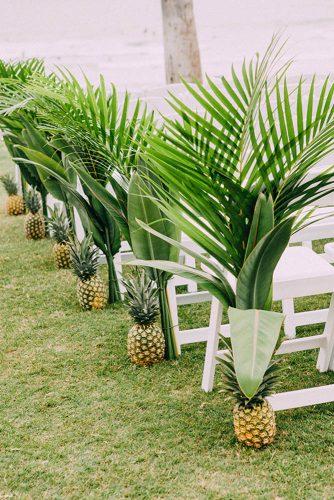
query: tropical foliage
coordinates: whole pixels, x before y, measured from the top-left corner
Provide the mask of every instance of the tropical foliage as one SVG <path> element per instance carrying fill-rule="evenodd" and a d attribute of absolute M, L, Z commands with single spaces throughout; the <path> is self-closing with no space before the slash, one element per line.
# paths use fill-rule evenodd
<path fill-rule="evenodd" d="M 26 181 L 31 187 L 37 188 L 41 195 L 44 215 L 47 215 L 46 204 L 46 196 L 48 191 L 38 173 L 37 168 L 27 168 L 24 162 L 25 156 L 18 146 L 28 146 L 32 142 L 36 142 L 35 134 L 37 133 L 37 117 L 35 111 L 23 109 L 20 105 L 17 109 L 14 105 L 9 114 L 5 112 L 9 104 L 14 104 L 20 99 L 18 91 L 21 85 L 27 84 L 30 79 L 35 75 L 40 75 L 45 74 L 44 61 L 34 58 L 23 61 L 12 61 L 6 62 L 0 59 L 0 127 L 6 147 L 18 166 L 20 170 L 23 182 L 22 187 L 24 193 Z M 43 148 L 46 142 L 46 137 L 41 141 L 39 132 L 38 136 L 39 147 Z"/>
<path fill-rule="evenodd" d="M 95 89 L 87 80 L 85 90 L 71 74 L 61 73 L 62 78 L 37 76 L 24 84 L 17 85 L 11 97 L 7 91 L 6 101 L 7 105 L 6 112 L 11 115 L 14 110 L 22 110 L 38 115 L 39 125 L 38 133 L 46 135 L 48 139 L 45 145 L 46 150 L 42 151 L 35 142 L 19 148 L 30 161 L 25 166 L 37 169 L 44 182 L 51 183 L 50 190 L 59 199 L 64 191 L 71 203 L 78 209 L 82 223 L 87 233 L 92 233 L 95 243 L 106 256 L 109 270 L 109 301 L 114 302 L 119 299 L 119 288 L 113 258 L 120 248 L 122 233 L 126 240 L 130 240 L 127 219 L 127 170 L 135 160 L 139 149 L 138 138 L 144 137 L 140 129 L 152 127 L 153 117 L 147 116 L 145 109 L 139 118 L 140 102 L 136 103 L 132 116 L 128 117 L 129 96 L 125 95 L 120 111 L 118 104 L 118 97 L 114 86 L 109 96 L 102 78 L 99 87 Z M 93 182 L 93 188 L 101 190 L 110 203 L 106 209 L 89 186 L 89 182 Z M 82 192 L 78 194 L 77 185 L 77 172 L 82 179 Z M 115 181 L 116 166 L 118 175 Z M 107 183 L 111 189 L 107 190 Z"/>
<path fill-rule="evenodd" d="M 230 77 L 184 84 L 193 100 L 192 106 L 170 93 L 169 102 L 178 119 L 164 119 L 164 127 L 157 128 L 153 114 L 138 100 L 133 100 L 129 94 L 119 95 L 113 85 L 108 89 L 102 76 L 98 86 L 94 86 L 86 79 L 83 87 L 71 73 L 64 71 L 46 77 L 42 64 L 36 60 L 16 65 L 3 63 L 0 67 L 3 77 L 0 82 L 1 125 L 6 134 L 8 146 L 26 176 L 38 179 L 42 195 L 48 191 L 67 205 L 77 209 L 86 232 L 105 255 L 109 271 L 109 302 L 115 302 L 120 296 L 114 261 L 124 238 L 137 258 L 132 264 L 144 266 L 150 279 L 155 281 L 159 295 L 160 313 L 168 359 L 175 359 L 178 355 L 168 301 L 167 284 L 173 273 L 192 279 L 216 297 L 231 313 L 231 368 L 243 396 L 249 403 L 269 391 L 264 385 L 277 340 L 282 317 L 272 312 L 272 284 L 274 270 L 295 229 L 310 223 L 308 207 L 334 188 L 331 169 L 311 174 L 311 169 L 334 149 L 334 85 L 328 77 L 318 86 L 314 77 L 308 84 L 302 78 L 294 88 L 288 84 L 287 74 L 291 61 L 283 62 L 284 44 L 275 36 L 263 57 L 257 56 L 236 71 L 233 66 Z M 192 268 L 179 263 L 179 250 L 196 258 L 201 267 Z M 204 250 L 200 254 L 190 249 L 179 240 L 181 230 Z M 252 364 L 245 362 L 250 345 L 253 349 Z M 244 338 L 240 333 L 238 324 L 248 324 Z"/>
<path fill-rule="evenodd" d="M 220 300 L 225 306 L 245 310 L 249 309 L 270 310 L 272 302 L 272 278 L 277 263 L 295 229 L 308 223 L 309 212 L 304 210 L 334 188 L 332 171 L 321 171 L 310 175 L 310 170 L 334 149 L 334 111 L 333 102 L 334 84 L 327 78 L 319 87 L 319 96 L 315 95 L 315 78 L 307 85 L 301 78 L 296 88 L 289 87 L 286 75 L 290 62 L 282 63 L 283 47 L 275 36 L 262 59 L 258 55 L 249 63 L 244 62 L 239 73 L 233 67 L 230 79 L 222 77 L 220 82 L 207 78 L 206 85 L 183 83 L 194 100 L 194 106 L 188 106 L 171 93 L 169 101 L 179 118 L 175 120 L 166 119 L 165 128 L 150 136 L 144 158 L 148 166 L 161 183 L 168 185 L 169 198 L 162 196 L 162 189 L 156 184 L 155 202 L 169 219 L 203 249 L 204 255 L 199 255 L 155 230 L 144 221 L 140 222 L 141 227 L 157 237 L 196 257 L 203 269 L 195 269 L 166 261 L 154 260 L 150 262 L 136 261 L 136 265 L 145 265 L 193 279 Z M 232 343 L 233 357 L 239 357 L 239 345 Z M 275 330 L 276 316 L 270 315 Z M 236 369 L 239 385 L 242 378 Z"/>
<path fill-rule="evenodd" d="M 100 219 L 100 224 L 95 223 L 91 229 L 95 242 L 106 255 L 110 270 L 109 285 L 112 302 L 118 298 L 118 288 L 112 258 L 120 249 L 120 233 L 128 243 L 138 258 L 162 258 L 178 261 L 178 251 L 172 246 L 157 239 L 141 229 L 135 219 L 139 216 L 147 222 L 159 224 L 159 230 L 168 236 L 178 239 L 178 232 L 171 221 L 160 224 L 163 214 L 144 192 L 147 188 L 152 196 L 152 182 L 148 179 L 141 179 L 135 174 L 131 177 L 134 170 L 146 171 L 145 167 L 140 161 L 140 157 L 147 145 L 147 139 L 155 129 L 154 117 L 138 100 L 134 102 L 132 112 L 130 95 L 125 94 L 120 105 L 115 87 L 108 93 L 102 76 L 99 87 L 94 88 L 87 79 L 85 91 L 71 73 L 62 73 L 62 81 L 39 76 L 20 88 L 20 104 L 16 95 L 12 106 L 32 109 L 38 114 L 43 130 L 51 136 L 50 146 L 62 151 L 62 165 L 56 165 L 50 154 L 46 155 L 31 148 L 23 148 L 24 153 L 43 175 L 57 180 L 61 187 L 72 194 L 74 205 L 78 196 L 75 185 L 69 186 L 67 174 L 74 171 L 79 175 L 86 200 Z M 173 360 L 178 354 L 177 345 L 174 337 L 167 295 L 167 283 L 172 274 L 154 270 L 150 277 L 156 281 L 159 292 L 161 319 L 166 341 L 166 357 Z M 97 237 L 94 229 L 99 226 L 103 229 Z M 162 191 L 166 196 L 166 189 L 160 184 Z"/>

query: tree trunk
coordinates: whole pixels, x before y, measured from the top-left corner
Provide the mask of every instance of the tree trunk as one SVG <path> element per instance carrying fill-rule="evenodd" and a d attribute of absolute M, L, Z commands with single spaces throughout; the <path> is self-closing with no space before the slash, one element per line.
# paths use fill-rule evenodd
<path fill-rule="evenodd" d="M 166 79 L 167 83 L 175 83 L 180 81 L 180 76 L 189 81 L 196 79 L 202 81 L 201 63 L 196 31 L 192 0 L 161 0 L 163 21 L 164 45 L 165 57 Z"/>

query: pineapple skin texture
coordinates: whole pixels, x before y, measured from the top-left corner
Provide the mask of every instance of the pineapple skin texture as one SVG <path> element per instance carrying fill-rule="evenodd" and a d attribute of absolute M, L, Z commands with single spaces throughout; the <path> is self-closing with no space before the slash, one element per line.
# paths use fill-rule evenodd
<path fill-rule="evenodd" d="M 160 362 L 164 360 L 165 346 L 165 340 L 161 329 L 155 322 L 147 325 L 135 324 L 130 330 L 128 334 L 127 345 L 128 356 L 129 356 L 132 363 L 139 366 L 148 366 Z"/>
<path fill-rule="evenodd" d="M 53 250 L 55 262 L 57 269 L 67 269 L 71 267 L 71 263 L 70 250 L 69 246 L 65 243 L 57 243 L 53 246 Z"/>
<path fill-rule="evenodd" d="M 34 213 L 36 214 L 29 213 L 26 218 L 25 223 L 25 234 L 27 239 L 32 239 L 36 240 L 45 238 L 45 224 L 43 216 L 39 213 Z"/>
<path fill-rule="evenodd" d="M 273 408 L 267 400 L 264 400 L 263 403 L 255 405 L 253 408 L 246 408 L 240 405 L 235 405 L 233 412 L 234 428 L 237 440 L 247 446 L 258 448 L 271 444 L 274 440 L 276 433 L 276 429 L 275 414 Z"/>
<path fill-rule="evenodd" d="M 6 205 L 7 214 L 11 216 L 14 215 L 20 215 L 24 214 L 25 210 L 24 201 L 22 196 L 18 195 L 10 195 L 12 196 L 8 196 L 7 200 Z"/>
<path fill-rule="evenodd" d="M 107 303 L 107 292 L 105 284 L 102 280 L 97 274 L 88 279 L 84 281 L 78 279 L 77 288 L 77 295 L 81 308 L 85 310 L 89 310 L 94 309 L 98 310 L 100 309 L 104 309 Z"/>

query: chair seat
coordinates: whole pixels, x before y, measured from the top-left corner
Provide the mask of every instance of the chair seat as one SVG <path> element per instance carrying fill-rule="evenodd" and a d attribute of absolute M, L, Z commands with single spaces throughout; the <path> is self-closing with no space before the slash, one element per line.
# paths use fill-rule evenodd
<path fill-rule="evenodd" d="M 334 291 L 334 268 L 320 256 L 310 249 L 303 247 L 288 247 L 282 256 L 278 264 L 274 274 L 274 300 L 280 300 L 288 298 L 300 297 L 332 292 Z"/>
<path fill-rule="evenodd" d="M 288 247 L 283 254 L 275 270 L 273 280 L 273 296 L 274 300 L 282 300 L 290 298 L 309 296 L 323 293 L 334 292 L 334 267 L 329 264 L 325 259 L 310 249 L 302 246 Z M 227 272 L 227 278 L 234 291 L 236 287 L 236 278 Z M 212 272 L 206 265 L 201 265 L 202 269 L 210 274 Z"/>

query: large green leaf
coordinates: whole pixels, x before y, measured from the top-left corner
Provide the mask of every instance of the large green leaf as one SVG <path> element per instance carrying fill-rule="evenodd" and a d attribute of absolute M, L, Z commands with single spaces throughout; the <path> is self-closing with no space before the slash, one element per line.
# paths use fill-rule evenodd
<path fill-rule="evenodd" d="M 167 241 L 162 240 L 158 237 L 145 230 L 138 222 L 143 221 L 146 225 L 151 227 L 159 233 L 167 236 L 174 240 L 179 239 L 180 235 L 175 225 L 166 218 L 152 198 L 152 193 L 149 186 L 136 171 L 132 176 L 129 187 L 128 200 L 128 217 L 132 248 L 136 258 L 145 260 L 178 261 L 179 249 Z"/>
<path fill-rule="evenodd" d="M 248 239 L 245 257 L 246 259 L 255 247 L 259 241 L 271 231 L 274 225 L 274 210 L 272 198 L 270 195 L 267 199 L 263 193 L 260 193 L 257 200 L 254 210 L 250 231 Z"/>
<path fill-rule="evenodd" d="M 221 288 L 225 290 L 225 294 L 230 298 L 226 301 L 232 306 L 235 302 L 235 295 L 232 288 L 229 283 L 225 275 L 223 270 L 216 265 L 213 260 L 208 258 L 202 253 L 195 252 L 185 245 L 183 245 L 180 241 L 174 240 L 165 235 L 160 234 L 151 227 L 141 221 L 137 221 L 140 226 L 148 232 L 157 237 L 183 251 L 187 254 L 194 258 L 198 262 L 202 264 L 212 271 L 213 275 L 221 282 Z M 179 271 L 175 274 L 183 273 L 182 276 L 186 278 L 191 279 L 199 284 L 198 278 L 199 274 L 195 273 L 190 276 L 189 271 L 185 271 L 183 267 L 178 267 Z M 187 276 L 185 276 L 184 272 L 187 272 Z M 208 291 L 208 287 L 203 287 L 206 288 Z"/>
<path fill-rule="evenodd" d="M 88 197 L 91 206 L 94 212 L 97 213 L 100 220 L 104 229 L 105 236 L 104 239 L 109 248 L 110 252 L 114 255 L 119 251 L 121 244 L 121 239 L 120 230 L 118 225 L 113 217 L 109 213 L 105 208 L 103 204 L 97 199 L 89 195 Z"/>
<path fill-rule="evenodd" d="M 230 307 L 228 311 L 233 358 L 237 380 L 241 390 L 247 398 L 251 399 L 256 393 L 262 382 L 263 378 L 273 354 L 277 342 L 284 317 L 282 313 L 254 309 L 244 310 L 237 309 Z"/>
<path fill-rule="evenodd" d="M 236 292 L 236 305 L 238 309 L 264 309 L 267 304 L 272 284 L 274 270 L 282 254 L 289 242 L 291 235 L 294 218 L 291 218 L 284 221 L 277 226 L 264 237 L 259 242 L 246 260 L 238 276 Z"/>
<path fill-rule="evenodd" d="M 48 169 L 50 173 L 53 172 L 57 174 L 66 180 L 67 180 L 66 172 L 64 168 L 60 162 L 52 159 L 52 158 L 42 152 L 25 147 L 19 148 L 30 158 L 32 162 L 35 162 L 37 166 L 41 165 L 45 165 Z M 44 171 L 43 176 L 47 175 Z"/>

